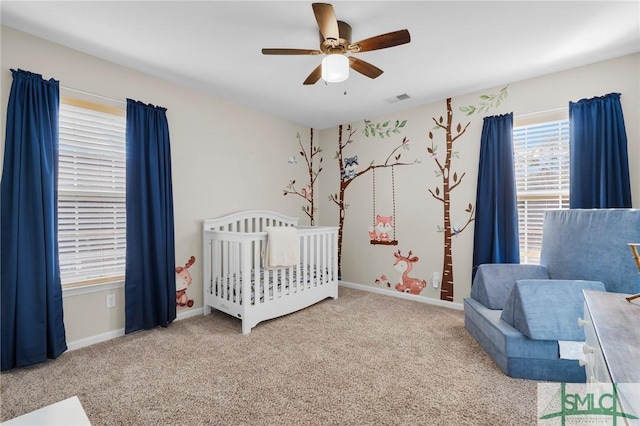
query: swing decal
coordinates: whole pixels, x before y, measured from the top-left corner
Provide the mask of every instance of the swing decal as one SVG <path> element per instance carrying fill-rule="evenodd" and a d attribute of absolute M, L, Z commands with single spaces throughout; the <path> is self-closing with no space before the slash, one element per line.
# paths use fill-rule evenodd
<path fill-rule="evenodd" d="M 329 195 L 328 199 L 338 207 L 339 211 L 338 254 L 338 277 L 341 278 L 341 268 L 344 222 L 347 209 L 349 205 L 345 200 L 346 190 L 353 182 L 363 175 L 381 168 L 392 168 L 396 166 L 408 166 L 420 163 L 418 159 L 408 162 L 400 161 L 401 155 L 400 150 L 409 150 L 409 139 L 405 136 L 400 143 L 392 149 L 383 163 L 377 163 L 374 159 L 364 170 L 356 171 L 358 160 L 358 156 L 346 156 L 345 149 L 354 142 L 353 137 L 356 131 L 350 124 L 346 126 L 338 125 L 338 148 L 334 158 L 337 162 L 340 170 L 340 182 L 339 191 Z M 392 127 L 389 121 L 373 125 L 369 120 L 365 120 L 365 127 L 363 131 L 366 137 L 390 138 L 394 135 L 400 133 L 406 122 L 397 120 Z M 381 229 L 393 230 L 393 215 L 386 216 L 380 220 Z M 370 230 L 370 237 L 375 233 L 375 228 Z"/>
<path fill-rule="evenodd" d="M 386 216 L 378 214 L 376 208 L 376 173 L 375 168 L 372 172 L 372 184 L 373 188 L 372 192 L 373 208 L 373 225 L 369 227 L 370 244 L 375 245 L 397 245 L 395 220 L 396 216 L 395 187 L 395 180 L 394 167 L 391 165 L 392 199 L 392 215 Z"/>
<path fill-rule="evenodd" d="M 389 245 L 397 245 L 398 243 L 395 237 L 395 229 L 392 224 L 393 218 L 395 216 L 387 216 L 375 215 L 375 219 L 374 226 L 370 228 L 369 234 L 371 238 L 370 243 L 376 245 L 376 244 Z M 394 233 L 393 241 L 390 237 L 390 233 Z"/>

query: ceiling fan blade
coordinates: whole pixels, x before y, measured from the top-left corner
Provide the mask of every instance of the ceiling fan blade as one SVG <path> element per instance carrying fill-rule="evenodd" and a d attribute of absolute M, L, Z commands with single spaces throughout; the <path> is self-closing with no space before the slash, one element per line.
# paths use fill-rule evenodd
<path fill-rule="evenodd" d="M 339 40 L 339 31 L 337 19 L 332 5 L 324 3 L 313 3 L 312 6 L 320 32 L 325 40 L 330 39 L 335 40 Z"/>
<path fill-rule="evenodd" d="M 410 42 L 410 35 L 407 29 L 396 31 L 372 37 L 349 45 L 348 50 L 354 53 L 370 51 L 382 49 L 405 44 Z"/>
<path fill-rule="evenodd" d="M 320 64 L 314 69 L 304 82 L 303 85 L 310 85 L 314 84 L 321 78 L 322 72 L 322 65 Z"/>
<path fill-rule="evenodd" d="M 350 67 L 354 70 L 370 78 L 374 79 L 381 75 L 384 71 L 367 62 L 357 58 L 353 57 L 349 57 Z"/>
<path fill-rule="evenodd" d="M 267 55 L 315 55 L 323 53 L 318 50 L 304 49 L 282 48 L 262 48 L 262 54 Z"/>

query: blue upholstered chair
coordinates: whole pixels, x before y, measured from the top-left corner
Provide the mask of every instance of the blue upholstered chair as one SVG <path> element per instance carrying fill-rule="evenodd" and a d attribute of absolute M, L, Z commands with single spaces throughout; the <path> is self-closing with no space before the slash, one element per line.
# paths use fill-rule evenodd
<path fill-rule="evenodd" d="M 559 341 L 584 341 L 584 333 L 576 320 L 583 315 L 583 290 L 606 291 L 629 294 L 640 292 L 640 278 L 628 244 L 640 242 L 640 209 L 602 209 L 597 210 L 560 210 L 547 212 L 544 219 L 541 259 L 539 265 L 489 264 L 479 266 L 472 287 L 470 296 L 464 300 L 465 326 L 469 332 L 487 352 L 498 366 L 509 376 L 529 379 L 568 382 L 585 382 L 585 374 L 577 359 L 560 358 Z"/>

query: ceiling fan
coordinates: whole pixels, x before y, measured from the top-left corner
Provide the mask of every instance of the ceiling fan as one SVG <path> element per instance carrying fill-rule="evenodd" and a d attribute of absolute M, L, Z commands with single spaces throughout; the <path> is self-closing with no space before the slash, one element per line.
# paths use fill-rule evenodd
<path fill-rule="evenodd" d="M 405 29 L 384 34 L 362 40 L 351 44 L 351 26 L 344 22 L 337 20 L 332 4 L 323 3 L 313 3 L 312 6 L 319 29 L 320 35 L 320 50 L 285 48 L 265 48 L 261 50 L 264 55 L 317 55 L 322 54 L 326 55 L 321 64 L 316 67 L 302 84 L 307 85 L 315 84 L 321 78 L 329 82 L 337 82 L 346 80 L 350 68 L 370 78 L 374 79 L 381 75 L 384 71 L 369 63 L 356 57 L 344 55 L 348 53 L 359 53 L 387 48 L 405 44 L 410 42 L 410 33 Z"/>

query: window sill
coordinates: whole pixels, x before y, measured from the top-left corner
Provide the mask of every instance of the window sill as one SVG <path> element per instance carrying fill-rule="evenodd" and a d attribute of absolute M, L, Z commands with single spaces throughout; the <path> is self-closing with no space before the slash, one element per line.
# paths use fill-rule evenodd
<path fill-rule="evenodd" d="M 83 286 L 64 288 L 62 289 L 63 297 L 70 297 L 87 294 L 105 291 L 120 288 L 124 288 L 124 280 L 120 280 L 122 281 L 117 281 L 105 283 L 87 285 Z"/>

